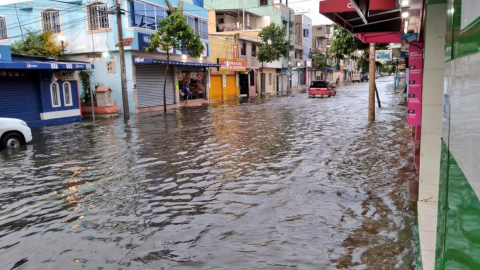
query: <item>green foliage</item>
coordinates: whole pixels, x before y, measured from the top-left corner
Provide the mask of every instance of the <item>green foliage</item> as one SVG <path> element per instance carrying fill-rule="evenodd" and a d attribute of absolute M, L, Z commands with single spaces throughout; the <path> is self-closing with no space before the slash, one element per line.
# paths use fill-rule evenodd
<path fill-rule="evenodd" d="M 358 61 L 358 68 L 364 72 L 368 72 L 369 68 L 369 44 L 363 42 L 350 33 L 337 25 L 333 25 L 333 41 L 328 53 L 332 53 L 334 59 L 341 60 L 347 55 L 349 55 L 358 50 L 365 52 L 359 58 L 355 57 L 351 57 L 351 58 Z M 379 50 L 387 49 L 389 44 L 376 44 L 376 49 Z M 383 65 L 379 62 L 375 62 L 377 67 L 381 67 Z"/>
<path fill-rule="evenodd" d="M 321 53 L 317 53 L 313 58 L 312 61 L 315 67 L 320 70 L 324 70 L 327 66 L 327 58 L 325 54 Z"/>
<path fill-rule="evenodd" d="M 11 47 L 12 53 L 28 55 L 44 56 L 59 59 L 67 59 L 71 56 L 64 53 L 69 43 L 64 43 L 63 50 L 61 44 L 57 44 L 54 39 L 53 32 L 51 31 L 47 31 L 42 33 L 39 31 L 28 30 L 24 41 L 18 41 L 13 43 Z"/>
<path fill-rule="evenodd" d="M 282 26 L 272 23 L 267 27 L 263 28 L 259 35 L 261 42 L 258 47 L 257 58 L 259 62 L 263 63 L 267 63 L 279 60 L 283 56 L 288 54 L 290 45 L 288 40 L 286 40 L 286 30 Z"/>
<path fill-rule="evenodd" d="M 158 48 L 163 51 L 167 51 L 167 59 L 169 56 L 168 50 L 171 48 L 185 48 L 190 56 L 197 58 L 200 57 L 204 47 L 200 40 L 200 36 L 195 34 L 186 20 L 179 12 L 172 12 L 171 15 L 161 21 L 161 27 L 157 31 L 157 32 L 150 37 L 150 46 L 146 50 L 149 52 L 153 52 Z"/>
<path fill-rule="evenodd" d="M 365 45 L 369 45 L 363 43 L 356 37 L 337 25 L 333 24 L 333 41 L 328 52 L 332 54 L 334 59 L 340 60 L 344 59 L 345 55 L 349 55 L 357 50 L 361 50 L 365 49 Z"/>
<path fill-rule="evenodd" d="M 79 75 L 80 82 L 82 86 L 83 90 L 83 92 L 80 99 L 81 99 L 81 104 L 86 105 L 91 102 L 91 85 L 90 76 L 93 72 L 90 70 L 83 70 L 81 71 L 80 71 L 78 75 Z M 93 93 L 93 100 L 96 101 L 96 95 L 97 94 Z M 95 89 L 98 88 L 99 84 L 95 84 Z"/>

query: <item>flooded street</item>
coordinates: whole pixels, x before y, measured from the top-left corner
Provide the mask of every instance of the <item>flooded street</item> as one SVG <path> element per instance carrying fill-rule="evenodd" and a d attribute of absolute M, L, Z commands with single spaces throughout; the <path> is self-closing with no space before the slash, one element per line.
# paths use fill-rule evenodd
<path fill-rule="evenodd" d="M 377 111 L 377 121 L 370 125 L 367 120 L 368 83 L 358 83 L 339 88 L 336 97 L 321 99 L 308 99 L 304 92 L 291 97 L 271 98 L 173 110 L 166 115 L 155 113 L 135 115 L 126 125 L 122 118 L 99 120 L 94 127 L 90 121 L 34 130 L 34 142 L 19 151 L 0 151 L 0 269 L 227 269 L 414 269 L 413 218 L 407 208 L 407 182 L 414 174 L 405 107 L 397 104 L 398 98 L 393 92 L 393 77 L 379 78 L 378 86 L 383 107 Z"/>

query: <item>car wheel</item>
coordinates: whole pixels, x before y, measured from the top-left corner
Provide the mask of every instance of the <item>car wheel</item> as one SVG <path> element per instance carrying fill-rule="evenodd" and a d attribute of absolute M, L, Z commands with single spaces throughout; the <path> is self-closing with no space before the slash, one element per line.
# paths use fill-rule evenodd
<path fill-rule="evenodd" d="M 11 132 L 13 133 L 8 133 L 3 139 L 1 143 L 1 147 L 2 149 L 9 148 L 17 148 L 23 145 L 23 140 L 21 136 L 19 134 L 15 133 Z"/>

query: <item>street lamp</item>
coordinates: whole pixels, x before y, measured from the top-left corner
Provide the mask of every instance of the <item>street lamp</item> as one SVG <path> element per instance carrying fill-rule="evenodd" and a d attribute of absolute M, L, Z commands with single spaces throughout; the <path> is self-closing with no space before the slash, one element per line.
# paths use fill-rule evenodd
<path fill-rule="evenodd" d="M 56 38 L 60 41 L 62 48 L 62 57 L 64 54 L 64 45 L 66 38 L 64 35 L 60 35 Z"/>

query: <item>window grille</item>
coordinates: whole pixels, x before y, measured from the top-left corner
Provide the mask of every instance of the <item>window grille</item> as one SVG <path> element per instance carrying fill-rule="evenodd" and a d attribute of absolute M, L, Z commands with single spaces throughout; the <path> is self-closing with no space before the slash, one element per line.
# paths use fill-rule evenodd
<path fill-rule="evenodd" d="M 55 34 L 57 34 L 61 33 L 61 29 L 60 14 L 59 10 L 52 9 L 48 9 L 41 12 L 42 28 L 43 32 L 51 31 Z"/>

